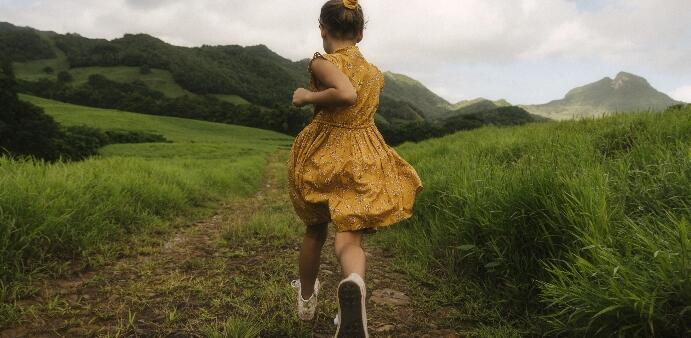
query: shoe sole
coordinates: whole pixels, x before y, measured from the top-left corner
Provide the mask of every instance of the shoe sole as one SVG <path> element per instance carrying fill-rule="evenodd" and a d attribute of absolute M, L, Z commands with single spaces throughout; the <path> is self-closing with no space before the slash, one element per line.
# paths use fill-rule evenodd
<path fill-rule="evenodd" d="M 336 335 L 337 338 L 367 338 L 367 334 L 365 330 L 362 315 L 363 307 L 361 290 L 357 283 L 350 281 L 345 281 L 339 286 L 338 293 L 338 297 L 340 313 L 340 320 L 337 334 Z"/>

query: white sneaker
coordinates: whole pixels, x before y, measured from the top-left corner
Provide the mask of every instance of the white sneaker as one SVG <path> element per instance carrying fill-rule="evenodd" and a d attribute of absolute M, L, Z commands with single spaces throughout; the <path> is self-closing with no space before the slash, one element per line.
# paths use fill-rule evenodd
<path fill-rule="evenodd" d="M 338 300 L 338 314 L 334 321 L 337 326 L 336 338 L 368 338 L 367 321 L 365 302 L 366 294 L 366 289 L 364 281 L 359 274 L 353 273 L 348 277 L 339 283 L 337 294 Z"/>
<path fill-rule="evenodd" d="M 298 316 L 302 321 L 308 321 L 313 320 L 317 305 L 317 299 L 320 287 L 320 283 L 317 277 L 314 284 L 314 290 L 312 296 L 308 300 L 304 300 L 302 296 L 300 279 L 291 281 L 291 286 L 297 290 L 297 308 Z"/>

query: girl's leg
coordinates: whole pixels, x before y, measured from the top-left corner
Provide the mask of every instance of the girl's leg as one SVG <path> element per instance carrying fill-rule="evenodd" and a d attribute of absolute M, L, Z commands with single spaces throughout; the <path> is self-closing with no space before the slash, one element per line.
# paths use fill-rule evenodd
<path fill-rule="evenodd" d="M 304 237 L 300 253 L 299 262 L 299 267 L 300 281 L 302 293 L 302 298 L 306 300 L 310 298 L 313 294 L 315 281 L 318 273 L 320 263 L 321 251 L 328 234 L 328 223 L 323 224 L 308 226 Z"/>
<path fill-rule="evenodd" d="M 358 273 L 364 280 L 366 265 L 365 253 L 362 247 L 362 232 L 337 232 L 335 238 L 335 251 L 341 265 L 342 272 L 344 277 L 348 277 L 352 273 Z"/>

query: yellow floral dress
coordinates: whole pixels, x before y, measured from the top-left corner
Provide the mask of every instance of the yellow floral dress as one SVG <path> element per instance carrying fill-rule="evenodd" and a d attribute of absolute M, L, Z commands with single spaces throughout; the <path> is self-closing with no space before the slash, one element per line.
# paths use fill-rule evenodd
<path fill-rule="evenodd" d="M 333 222 L 337 231 L 376 230 L 410 217 L 416 196 L 423 188 L 422 183 L 414 168 L 399 156 L 384 140 L 374 123 L 374 116 L 378 107 L 380 93 L 384 85 L 383 74 L 363 57 L 357 46 L 350 46 L 325 55 L 315 53 L 314 58 L 323 58 L 337 66 L 351 81 L 357 92 L 357 102 L 353 106 L 336 108 L 316 107 L 313 119 L 295 139 L 288 162 L 289 172 L 289 195 L 297 214 L 307 226 Z M 310 90 L 318 90 L 317 82 L 312 75 Z"/>

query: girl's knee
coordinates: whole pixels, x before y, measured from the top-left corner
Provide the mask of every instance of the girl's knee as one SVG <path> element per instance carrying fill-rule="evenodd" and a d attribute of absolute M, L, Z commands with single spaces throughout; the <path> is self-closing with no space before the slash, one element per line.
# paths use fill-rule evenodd
<path fill-rule="evenodd" d="M 324 224 L 311 225 L 307 226 L 305 234 L 305 237 L 308 237 L 316 239 L 322 242 L 324 242 L 325 241 L 328 234 L 328 223 L 322 223 Z"/>
<path fill-rule="evenodd" d="M 340 232 L 336 233 L 334 247 L 336 255 L 340 257 L 343 250 L 351 246 L 362 248 L 362 237 L 360 232 Z"/>

